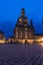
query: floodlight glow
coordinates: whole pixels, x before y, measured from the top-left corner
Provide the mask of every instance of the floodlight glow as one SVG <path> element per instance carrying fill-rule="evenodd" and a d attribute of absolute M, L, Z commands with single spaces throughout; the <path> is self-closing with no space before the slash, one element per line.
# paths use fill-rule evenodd
<path fill-rule="evenodd" d="M 43 41 L 43 38 L 40 39 Z"/>
<path fill-rule="evenodd" d="M 43 43 L 40 44 L 43 46 Z"/>

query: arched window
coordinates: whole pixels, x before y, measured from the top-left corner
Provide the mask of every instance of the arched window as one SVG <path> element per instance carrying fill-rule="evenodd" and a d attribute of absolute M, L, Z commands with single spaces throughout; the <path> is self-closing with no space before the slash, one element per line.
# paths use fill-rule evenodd
<path fill-rule="evenodd" d="M 25 38 L 27 38 L 27 28 L 25 28 Z"/>
<path fill-rule="evenodd" d="M 22 18 L 19 18 L 19 24 L 23 23 L 22 22 Z"/>
<path fill-rule="evenodd" d="M 18 38 L 18 28 L 16 28 L 16 38 Z"/>
<path fill-rule="evenodd" d="M 18 31 L 16 31 L 16 38 L 18 38 Z"/>
<path fill-rule="evenodd" d="M 22 31 L 20 32 L 21 36 L 20 36 L 22 39 Z"/>
<path fill-rule="evenodd" d="M 20 38 L 22 38 L 22 31 L 20 29 Z"/>
<path fill-rule="evenodd" d="M 27 38 L 27 31 L 25 31 L 25 38 Z"/>
<path fill-rule="evenodd" d="M 27 31 L 27 28 L 25 28 L 25 31 Z"/>

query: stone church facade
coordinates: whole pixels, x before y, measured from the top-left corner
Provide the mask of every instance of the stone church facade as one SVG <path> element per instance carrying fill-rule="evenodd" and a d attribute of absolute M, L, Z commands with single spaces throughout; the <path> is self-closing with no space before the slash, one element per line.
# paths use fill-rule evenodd
<path fill-rule="evenodd" d="M 23 42 L 28 42 L 29 39 L 32 39 L 30 40 L 34 39 L 34 33 L 35 31 L 33 25 L 32 20 L 30 21 L 30 25 L 28 25 L 28 19 L 26 15 L 25 14 L 25 9 L 23 7 L 21 11 L 21 16 L 18 18 L 17 23 L 14 30 L 14 37 L 15 41 L 16 41 L 20 42 L 18 41 Z"/>

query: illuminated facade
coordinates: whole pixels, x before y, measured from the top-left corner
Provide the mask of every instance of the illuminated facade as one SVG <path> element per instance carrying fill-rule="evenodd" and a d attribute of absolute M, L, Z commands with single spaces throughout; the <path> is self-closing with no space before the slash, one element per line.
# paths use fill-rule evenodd
<path fill-rule="evenodd" d="M 0 31 L 0 43 L 5 43 L 6 39 L 5 41 L 5 37 L 2 31 Z"/>
<path fill-rule="evenodd" d="M 34 33 L 35 31 L 32 23 L 32 19 L 30 22 L 30 25 L 28 25 L 28 19 L 26 15 L 25 16 L 25 11 L 23 7 L 21 11 L 21 16 L 18 18 L 16 26 L 14 30 L 14 37 L 16 41 L 20 41 L 19 40 L 26 42 L 27 41 L 28 43 L 29 39 L 34 39 Z"/>
<path fill-rule="evenodd" d="M 32 20 L 28 21 L 28 19 L 26 15 L 25 14 L 25 9 L 23 7 L 21 11 L 21 16 L 18 18 L 17 23 L 14 30 L 14 35 L 9 37 L 7 40 L 6 40 L 4 35 L 2 31 L 0 31 L 0 43 L 9 43 L 16 42 L 20 42 L 24 44 L 25 43 L 35 43 L 33 42 L 37 43 L 41 43 L 43 46 L 42 42 L 43 44 L 43 34 L 35 34 L 35 31 Z M 43 25 L 43 18 L 42 20 L 42 27 Z"/>

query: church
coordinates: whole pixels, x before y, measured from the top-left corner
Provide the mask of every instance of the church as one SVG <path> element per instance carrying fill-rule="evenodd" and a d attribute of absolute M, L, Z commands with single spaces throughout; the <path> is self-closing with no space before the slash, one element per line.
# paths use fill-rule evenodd
<path fill-rule="evenodd" d="M 25 13 L 25 9 L 23 7 L 21 11 L 21 16 L 18 18 L 17 23 L 14 30 L 14 36 L 15 42 L 25 42 L 23 43 L 27 42 L 31 41 L 29 40 L 33 41 L 34 37 L 35 30 L 33 24 L 32 20 L 30 20 L 30 24 L 27 23 L 29 23 L 28 18 Z"/>

